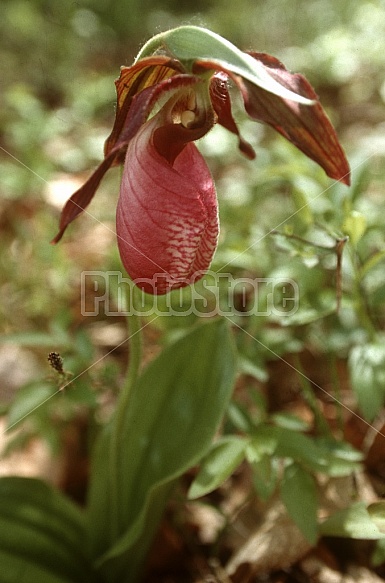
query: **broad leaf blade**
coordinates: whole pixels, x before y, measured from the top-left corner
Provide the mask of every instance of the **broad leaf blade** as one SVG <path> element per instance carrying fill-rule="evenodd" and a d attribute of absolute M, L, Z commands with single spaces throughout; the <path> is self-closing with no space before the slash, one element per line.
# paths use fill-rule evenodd
<path fill-rule="evenodd" d="M 232 390 L 235 371 L 235 358 L 232 340 L 225 322 L 218 320 L 199 326 L 176 343 L 166 348 L 157 359 L 150 364 L 134 387 L 120 442 L 119 461 L 119 536 L 111 538 L 108 524 L 104 524 L 104 531 L 100 526 L 100 515 L 108 518 L 111 501 L 108 495 L 108 438 L 104 438 L 105 444 L 99 448 L 99 461 L 93 472 L 95 477 L 91 486 L 89 503 L 90 509 L 90 534 L 93 554 L 103 572 L 108 572 L 110 582 L 135 581 L 137 571 L 151 541 L 153 525 L 147 526 L 149 534 L 146 539 L 144 528 L 151 520 L 148 509 L 157 521 L 164 505 L 167 486 L 190 467 L 198 462 L 211 443 L 228 403 Z M 135 543 L 141 535 L 143 539 L 139 549 Z"/>
<path fill-rule="evenodd" d="M 85 545 L 85 531 L 83 517 L 76 507 L 51 487 L 39 480 L 29 478 L 5 477 L 0 480 L 0 539 L 1 581 L 5 583 L 17 581 L 28 583 L 79 583 L 100 581 L 92 570 L 91 565 L 84 551 Z"/>

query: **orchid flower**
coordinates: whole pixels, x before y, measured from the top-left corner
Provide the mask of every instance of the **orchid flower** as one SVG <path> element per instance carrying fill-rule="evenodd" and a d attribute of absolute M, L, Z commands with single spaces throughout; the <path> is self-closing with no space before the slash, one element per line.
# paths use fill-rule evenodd
<path fill-rule="evenodd" d="M 120 78 L 116 81 L 117 103 L 115 122 L 112 131 L 105 144 L 104 159 L 83 186 L 72 195 L 62 211 L 59 233 L 52 242 L 60 240 L 66 228 L 88 205 L 106 171 L 112 166 L 124 165 L 117 209 L 116 226 L 118 245 L 123 265 L 134 282 L 145 291 L 154 294 L 163 294 L 196 281 L 208 269 L 216 248 L 219 228 L 217 198 L 214 183 L 209 170 L 194 142 L 205 135 L 216 122 L 237 136 L 240 151 L 251 160 L 256 156 L 252 146 L 243 139 L 233 118 L 228 83 L 232 83 L 240 91 L 247 114 L 254 120 L 269 124 L 309 157 L 320 165 L 331 178 L 349 185 L 349 166 L 334 129 L 321 106 L 313 89 L 302 75 L 292 74 L 274 57 L 261 53 L 244 53 L 218 35 L 200 27 L 183 26 L 155 36 L 145 45 L 132 66 L 121 68 Z"/>

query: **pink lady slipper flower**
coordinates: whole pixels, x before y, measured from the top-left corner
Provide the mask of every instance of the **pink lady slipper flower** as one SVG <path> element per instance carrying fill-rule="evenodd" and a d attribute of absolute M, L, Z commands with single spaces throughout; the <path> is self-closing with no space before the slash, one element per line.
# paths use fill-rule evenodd
<path fill-rule="evenodd" d="M 146 44 L 131 67 L 122 67 L 120 77 L 116 82 L 117 106 L 115 122 L 110 136 L 106 141 L 104 159 L 84 185 L 72 195 L 62 211 L 60 230 L 53 242 L 58 242 L 67 227 L 88 205 L 105 173 L 111 166 L 124 165 L 117 209 L 117 239 L 122 261 L 128 273 L 138 286 L 151 294 L 163 294 L 173 289 L 185 286 L 199 279 L 208 268 L 215 251 L 218 234 L 217 199 L 213 180 L 204 160 L 194 143 L 218 123 L 237 136 L 241 152 L 251 159 L 256 156 L 252 148 L 241 136 L 232 116 L 228 82 L 232 82 L 240 91 L 246 111 L 252 119 L 269 124 L 323 168 L 328 176 L 349 185 L 349 166 L 334 129 L 317 99 L 315 92 L 303 76 L 289 73 L 276 58 L 260 53 L 244 53 L 223 38 L 203 28 L 186 26 L 157 35 Z"/>

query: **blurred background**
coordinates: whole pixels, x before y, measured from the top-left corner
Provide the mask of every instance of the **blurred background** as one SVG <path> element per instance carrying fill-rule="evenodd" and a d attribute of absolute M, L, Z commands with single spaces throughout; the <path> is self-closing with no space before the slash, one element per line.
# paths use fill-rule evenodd
<path fill-rule="evenodd" d="M 0 239 L 2 247 L 0 277 L 0 398 L 5 412 L 13 399 L 11 425 L 53 393 L 63 380 L 47 365 L 47 354 L 54 349 L 64 356 L 64 367 L 76 376 L 123 341 L 126 336 L 124 318 L 83 317 L 80 310 L 80 275 L 83 270 L 122 270 L 115 245 L 114 224 L 120 171 L 110 170 L 90 208 L 91 216 L 84 214 L 69 228 L 61 244 L 51 246 L 62 205 L 102 159 L 103 143 L 114 121 L 115 83 L 121 65 L 130 65 L 142 45 L 155 33 L 183 24 L 203 25 L 225 37 L 241 48 L 267 52 L 281 59 L 289 70 L 304 73 L 315 88 L 337 131 L 353 167 L 353 189 L 333 184 L 320 169 L 271 130 L 248 121 L 235 95 L 236 118 L 258 153 L 256 161 L 245 161 L 237 150 L 236 139 L 217 128 L 200 143 L 216 180 L 221 212 L 221 238 L 213 269 L 228 264 L 235 275 L 274 276 L 280 273 L 301 282 L 301 310 L 292 326 L 280 327 L 281 322 L 254 318 L 247 325 L 276 354 L 294 354 L 310 349 L 346 360 L 352 346 L 369 338 L 371 326 L 358 297 L 364 297 L 379 331 L 383 330 L 383 301 L 385 293 L 381 262 L 384 248 L 382 198 L 385 146 L 385 84 L 384 71 L 385 37 L 385 6 L 382 0 L 363 0 L 354 3 L 343 0 L 169 0 L 80 0 L 64 3 L 60 0 L 1 0 L 0 11 Z M 58 419 L 70 418 L 77 407 L 96 409 L 118 390 L 118 382 L 127 358 L 124 344 L 77 380 L 76 390 L 60 401 L 60 413 L 49 403 Z M 344 263 L 344 292 L 347 297 L 340 315 L 335 316 L 335 255 L 328 253 L 338 237 L 348 234 L 352 240 L 352 255 L 363 263 L 375 257 L 366 272 L 363 293 L 351 260 Z M 189 318 L 161 319 L 147 333 L 150 352 L 170 333 L 191 323 Z M 253 362 L 260 381 L 266 380 L 266 370 L 272 353 L 245 345 L 241 347 Z M 46 421 L 47 410 L 42 406 L 26 433 L 42 432 L 55 445 L 56 433 Z M 283 223 L 288 229 L 278 237 L 264 235 Z M 312 243 L 302 244 L 289 237 L 293 233 Z M 326 247 L 324 254 L 313 243 Z"/>

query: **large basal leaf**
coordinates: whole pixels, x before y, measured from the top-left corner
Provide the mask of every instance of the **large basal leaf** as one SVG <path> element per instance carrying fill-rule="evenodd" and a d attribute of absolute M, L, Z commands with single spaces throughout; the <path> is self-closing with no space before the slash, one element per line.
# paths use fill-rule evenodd
<path fill-rule="evenodd" d="M 125 422 L 119 441 L 118 461 L 119 465 L 117 504 L 119 516 L 114 518 L 109 480 L 110 439 L 106 432 L 98 447 L 93 470 L 89 501 L 89 522 L 92 552 L 98 566 L 109 581 L 123 583 L 135 581 L 140 565 L 144 558 L 167 498 L 170 484 L 190 467 L 197 463 L 206 452 L 214 436 L 228 403 L 233 386 L 235 370 L 235 355 L 230 333 L 224 320 L 218 320 L 199 326 L 176 343 L 168 347 L 146 369 L 134 387 L 129 406 L 125 412 Z"/>
<path fill-rule="evenodd" d="M 93 572 L 90 561 L 85 554 L 85 530 L 83 516 L 77 508 L 57 491 L 40 480 L 30 478 L 12 477 L 0 478 L 0 583 L 85 583 L 96 583 L 100 581 L 99 577 Z"/>
<path fill-rule="evenodd" d="M 216 33 L 200 27 L 192 26 L 183 26 L 159 34 L 148 41 L 144 46 L 137 57 L 136 61 L 144 57 L 150 56 L 158 50 L 165 50 L 185 65 L 192 64 L 196 61 L 202 61 L 215 62 L 223 69 L 240 76 L 267 91 L 286 99 L 309 105 L 315 102 L 291 91 L 275 80 L 258 61 L 251 56 L 241 51 L 234 45 Z"/>

